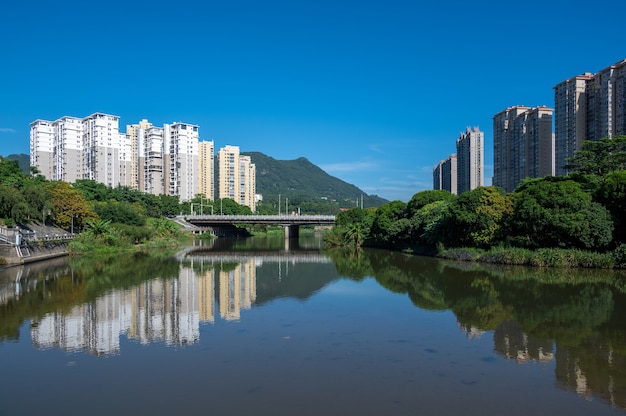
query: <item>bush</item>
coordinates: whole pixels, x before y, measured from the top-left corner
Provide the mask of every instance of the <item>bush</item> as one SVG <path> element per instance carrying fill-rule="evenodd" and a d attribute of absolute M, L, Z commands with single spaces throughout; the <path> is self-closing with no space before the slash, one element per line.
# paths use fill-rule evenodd
<path fill-rule="evenodd" d="M 624 268 L 626 268 L 626 244 L 620 244 L 617 248 L 610 253 L 611 256 L 615 267 Z"/>

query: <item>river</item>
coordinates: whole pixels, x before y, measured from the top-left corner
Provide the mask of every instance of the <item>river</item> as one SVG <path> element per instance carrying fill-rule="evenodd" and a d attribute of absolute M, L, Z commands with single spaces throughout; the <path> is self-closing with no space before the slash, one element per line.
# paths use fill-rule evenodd
<path fill-rule="evenodd" d="M 381 250 L 365 250 L 358 252 L 322 251 L 318 235 L 303 235 L 297 243 L 262 237 L 240 240 L 197 241 L 183 250 L 102 258 L 64 258 L 0 270 L 0 415 L 170 415 L 174 414 L 283 415 L 459 415 L 605 415 L 626 414 L 626 274 L 614 271 L 508 268 L 451 262 Z"/>

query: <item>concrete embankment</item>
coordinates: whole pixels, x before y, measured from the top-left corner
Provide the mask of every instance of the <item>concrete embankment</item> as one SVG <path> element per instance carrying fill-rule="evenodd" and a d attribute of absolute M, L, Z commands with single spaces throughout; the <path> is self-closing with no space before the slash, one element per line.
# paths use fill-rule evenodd
<path fill-rule="evenodd" d="M 22 257 L 19 255 L 15 246 L 5 245 L 0 246 L 0 258 L 4 259 L 7 265 L 2 265 L 0 260 L 0 267 L 6 267 L 24 264 L 62 256 L 68 255 L 68 246 L 69 242 L 65 241 L 33 241 L 28 243 L 28 251 L 23 248 L 21 250 Z"/>

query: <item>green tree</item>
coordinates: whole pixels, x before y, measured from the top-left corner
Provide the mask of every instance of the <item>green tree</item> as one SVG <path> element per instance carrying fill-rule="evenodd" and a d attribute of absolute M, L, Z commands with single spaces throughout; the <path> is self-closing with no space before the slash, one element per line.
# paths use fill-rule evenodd
<path fill-rule="evenodd" d="M 617 244 L 626 242 L 626 220 L 624 216 L 626 212 L 626 170 L 614 171 L 606 175 L 594 195 L 594 199 L 606 207 L 611 214 L 614 222 L 614 240 Z"/>
<path fill-rule="evenodd" d="M 437 241 L 433 237 L 433 233 L 437 225 L 442 219 L 448 207 L 451 200 L 437 200 L 423 206 L 417 210 L 410 220 L 411 224 L 411 240 L 415 243 L 427 245 Z"/>
<path fill-rule="evenodd" d="M 447 201 L 454 198 L 456 196 L 445 190 L 427 190 L 415 194 L 407 204 L 407 218 L 413 217 L 420 209 L 429 204 L 438 201 Z"/>
<path fill-rule="evenodd" d="M 527 180 L 518 187 L 513 195 L 514 205 L 514 212 L 510 222 L 512 234 L 517 237 L 517 241 L 532 247 L 554 247 L 596 249 L 606 247 L 610 242 L 612 237 L 613 225 L 609 212 L 601 205 L 592 201 L 591 195 L 585 192 L 578 183 L 570 179 L 564 178 L 547 177 Z"/>
<path fill-rule="evenodd" d="M 433 241 L 440 242 L 449 247 L 460 247 L 464 246 L 481 247 L 488 247 L 500 241 L 503 237 L 505 223 L 512 211 L 512 202 L 501 188 L 491 186 L 487 187 L 481 187 L 465 192 L 450 202 L 438 223 L 432 229 L 429 235 Z"/>
<path fill-rule="evenodd" d="M 253 214 L 248 206 L 244 206 L 239 204 L 235 201 L 231 199 L 227 198 L 223 198 L 216 203 L 215 210 L 217 210 L 215 214 L 221 213 L 225 215 L 248 215 Z"/>
<path fill-rule="evenodd" d="M 93 206 L 94 210 L 101 220 L 108 220 L 113 223 L 117 223 L 136 226 L 143 226 L 146 222 L 146 217 L 143 215 L 141 205 L 137 203 L 134 204 L 126 201 L 119 202 L 114 200 L 102 202 L 93 202 Z"/>
<path fill-rule="evenodd" d="M 581 149 L 575 152 L 575 156 L 569 159 L 566 168 L 573 171 L 578 174 L 585 175 L 604 176 L 614 171 L 626 169 L 626 136 L 619 136 L 612 138 L 606 138 L 596 141 L 588 140 L 583 142 Z"/>
<path fill-rule="evenodd" d="M 393 201 L 383 205 L 376 210 L 371 229 L 371 235 L 375 243 L 385 246 L 389 246 L 404 243 L 410 242 L 410 222 L 405 216 L 407 204 L 401 201 Z"/>

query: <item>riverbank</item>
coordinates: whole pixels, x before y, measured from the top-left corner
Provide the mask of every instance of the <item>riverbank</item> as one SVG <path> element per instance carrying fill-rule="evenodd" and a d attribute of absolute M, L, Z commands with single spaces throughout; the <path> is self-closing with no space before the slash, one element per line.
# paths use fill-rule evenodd
<path fill-rule="evenodd" d="M 413 247 L 409 248 L 399 248 L 395 250 L 411 254 L 430 256 L 444 259 L 512 266 L 579 268 L 626 269 L 626 245 L 621 245 L 614 250 L 607 252 L 595 252 L 577 249 L 550 248 L 530 249 L 511 247 L 493 247 L 486 249 L 468 247 L 454 248 Z"/>
<path fill-rule="evenodd" d="M 56 241 L 52 240 L 48 241 L 29 242 L 27 251 L 23 247 L 20 251 L 22 255 L 19 254 L 15 246 L 6 245 L 0 246 L 0 268 L 22 265 L 30 263 L 69 255 L 69 242 L 65 241 Z"/>

